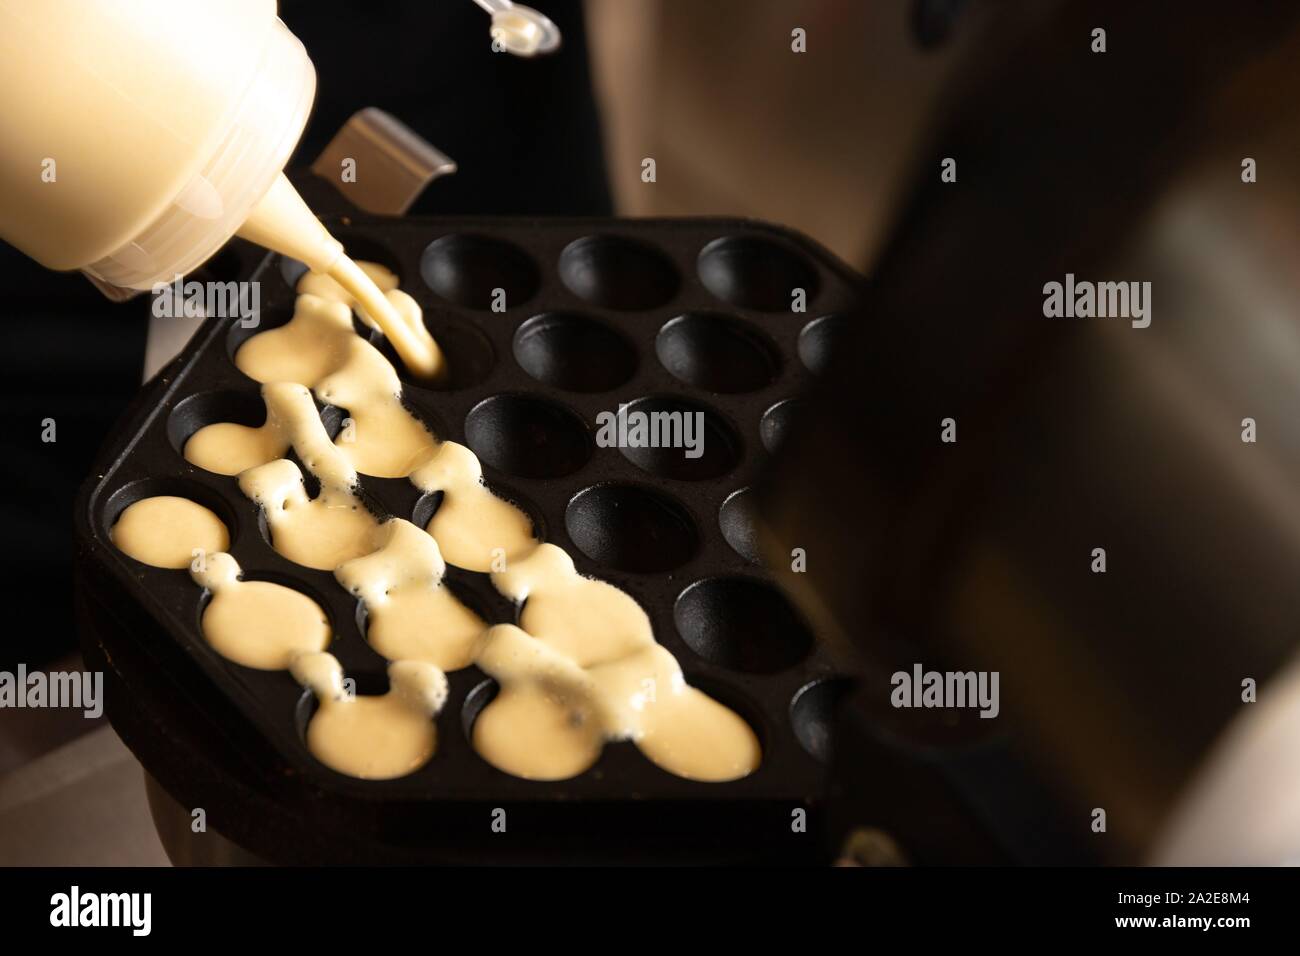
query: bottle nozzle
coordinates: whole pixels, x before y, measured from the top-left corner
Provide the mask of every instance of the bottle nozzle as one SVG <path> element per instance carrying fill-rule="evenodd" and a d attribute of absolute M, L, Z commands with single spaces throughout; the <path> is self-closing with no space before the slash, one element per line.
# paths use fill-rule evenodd
<path fill-rule="evenodd" d="M 314 272 L 328 273 L 343 254 L 343 244 L 333 238 L 312 212 L 282 172 L 276 178 L 267 193 L 255 206 L 237 234 L 241 237 L 304 263 Z"/>

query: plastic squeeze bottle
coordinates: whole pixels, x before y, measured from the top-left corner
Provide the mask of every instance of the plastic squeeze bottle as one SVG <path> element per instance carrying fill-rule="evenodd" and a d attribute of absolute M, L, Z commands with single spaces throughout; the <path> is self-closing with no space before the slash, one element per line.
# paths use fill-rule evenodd
<path fill-rule="evenodd" d="M 399 313 L 309 210 L 282 172 L 303 130 L 315 94 L 316 72 L 302 44 L 278 18 L 274 0 L 0 0 L 0 237 L 52 270 L 80 269 L 104 283 L 131 289 L 149 289 L 199 267 L 236 233 L 339 280 L 387 336 L 407 366 L 418 375 L 431 378 L 442 371 L 442 356 L 424 326 Z"/>

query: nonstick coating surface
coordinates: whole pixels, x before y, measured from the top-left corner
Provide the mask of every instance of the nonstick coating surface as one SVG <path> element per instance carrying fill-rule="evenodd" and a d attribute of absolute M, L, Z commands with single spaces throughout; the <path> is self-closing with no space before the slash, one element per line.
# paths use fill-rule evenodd
<path fill-rule="evenodd" d="M 632 595 L 649 614 L 658 640 L 678 658 L 688 679 L 746 717 L 764 745 L 763 766 L 746 779 L 718 785 L 688 781 L 659 770 L 630 743 L 609 744 L 595 766 L 572 780 L 546 783 L 523 781 L 493 768 L 473 752 L 468 731 L 495 688 L 475 666 L 449 674 L 452 696 L 438 720 L 439 752 L 424 768 L 398 781 L 359 781 L 316 763 L 303 742 L 314 701 L 284 672 L 256 672 L 225 661 L 204 642 L 198 625 L 206 596 L 186 573 L 136 563 L 112 547 L 108 530 L 126 506 L 152 494 L 185 495 L 213 509 L 231 528 L 231 551 L 248 577 L 297 587 L 322 605 L 335 633 L 330 649 L 364 694 L 384 691 L 386 662 L 364 640 L 364 613 L 329 573 L 296 566 L 271 549 L 257 508 L 239 492 L 235 478 L 206 473 L 181 457 L 184 441 L 205 423 L 264 421 L 258 385 L 234 367 L 233 354 L 245 339 L 290 318 L 298 264 L 236 243 L 217 261 L 230 277 L 260 281 L 260 323 L 247 330 L 234 318 L 209 319 L 184 351 L 147 388 L 111 440 L 78 502 L 79 600 L 87 657 L 117 672 L 109 714 L 149 770 L 185 805 L 223 808 L 214 826 L 267 857 L 294 861 L 450 859 L 456 846 L 508 857 L 521 848 L 559 844 L 575 856 L 641 843 L 666 857 L 699 852 L 786 859 L 809 857 L 824 782 L 822 709 L 791 706 L 807 687 L 834 676 L 832 664 L 798 614 L 757 565 L 749 489 L 770 453 L 799 421 L 796 399 L 822 367 L 858 294 L 858 277 L 803 237 L 765 224 L 731 220 L 403 220 L 351 217 L 329 223 L 354 258 L 380 262 L 397 272 L 448 355 L 454 377 L 445 389 L 405 384 L 406 403 L 438 436 L 466 444 L 479 454 L 489 486 L 530 513 L 542 538 L 568 550 L 581 572 L 610 582 Z M 678 450 L 597 448 L 597 414 L 631 410 L 704 412 L 705 454 L 691 461 Z M 376 512 L 425 523 L 438 503 L 405 480 L 362 477 L 363 496 Z M 481 574 L 448 569 L 449 586 L 490 623 L 515 622 L 518 612 Z M 496 808 L 506 809 L 508 838 L 490 829 Z M 813 817 L 807 835 L 791 828 L 798 808 Z M 791 289 L 806 291 L 806 312 L 791 312 Z M 345 411 L 325 406 L 322 420 L 336 430 Z M 505 291 L 505 311 L 491 310 L 495 289 Z"/>

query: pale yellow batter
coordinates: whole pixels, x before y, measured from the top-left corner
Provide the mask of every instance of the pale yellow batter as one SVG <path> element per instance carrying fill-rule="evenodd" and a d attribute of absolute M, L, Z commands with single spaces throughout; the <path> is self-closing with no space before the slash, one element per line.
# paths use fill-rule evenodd
<path fill-rule="evenodd" d="M 394 368 L 375 347 L 355 334 L 347 304 L 309 294 L 299 296 L 293 319 L 287 324 L 252 337 L 236 352 L 235 363 L 245 374 L 262 383 L 299 383 L 312 389 L 321 402 L 345 409 L 351 424 L 341 430 L 335 442 L 356 471 L 378 477 L 405 477 L 432 454 L 438 442 L 400 402 L 401 383 Z M 276 420 L 268 399 L 268 424 L 286 448 L 293 442 L 292 424 Z M 328 278 L 309 274 L 304 280 L 328 293 Z M 408 297 L 403 297 L 418 314 L 418 306 Z M 202 467 L 208 465 L 190 458 Z"/>
<path fill-rule="evenodd" d="M 345 256 L 340 256 L 328 275 L 349 298 L 349 302 L 369 325 L 382 330 L 409 369 L 417 378 L 436 380 L 445 373 L 445 362 L 441 351 L 424 325 L 417 305 L 414 312 L 393 299 L 410 298 L 399 292 L 381 295 L 376 283 L 367 280 L 374 275 L 371 270 L 383 267 L 357 263 Z"/>
<path fill-rule="evenodd" d="M 425 492 L 443 491 L 443 499 L 428 526 L 447 561 L 458 567 L 484 572 L 500 567 L 536 546 L 531 520 L 515 506 L 497 497 L 483 484 L 480 463 L 470 450 L 453 442 L 440 442 L 400 403 L 401 383 L 390 363 L 372 345 L 355 334 L 347 301 L 332 301 L 324 296 L 346 296 L 328 277 L 307 274 L 301 284 L 321 294 L 301 293 L 289 323 L 250 338 L 236 354 L 236 365 L 249 376 L 265 384 L 262 389 L 269 413 L 265 429 L 274 430 L 326 484 L 304 453 L 304 443 L 314 443 L 319 459 L 327 460 L 336 476 L 348 475 L 329 483 L 336 491 L 356 483 L 356 472 L 384 477 L 407 477 Z M 220 426 L 212 424 L 195 435 L 206 439 L 206 460 L 254 460 L 265 446 L 263 436 L 251 430 L 204 434 Z M 305 384 L 321 402 L 345 407 L 354 426 L 339 433 L 332 456 L 321 447 L 323 430 Z M 390 286 L 396 278 L 376 272 L 376 280 L 419 318 L 418 304 Z M 369 552 L 371 543 L 366 538 L 351 557 Z M 325 567 L 323 557 L 318 562 L 298 561 L 313 567 Z M 296 476 L 285 474 L 291 490 Z"/>
<path fill-rule="evenodd" d="M 274 422 L 269 421 L 261 427 L 253 427 L 227 422 L 211 424 L 196 431 L 185 444 L 183 454 L 187 461 L 208 471 L 224 475 L 236 475 L 249 468 L 283 457 L 289 447 L 288 440 Z"/>
<path fill-rule="evenodd" d="M 565 779 L 583 772 L 597 760 L 607 735 L 608 720 L 597 710 L 601 703 L 591 678 L 574 662 L 512 625 L 496 625 L 489 630 L 476 663 L 498 681 L 499 693 L 476 718 L 473 728 L 473 744 L 479 754 L 499 769 L 520 777 L 541 780 Z"/>
<path fill-rule="evenodd" d="M 377 696 L 357 696 L 345 692 L 342 670 L 337 660 L 326 652 L 299 656 L 292 665 L 293 676 L 316 695 L 319 705 L 308 726 L 307 743 L 315 758 L 338 772 L 365 779 L 389 779 L 410 774 L 427 763 L 436 750 L 436 731 L 433 719 L 446 702 L 448 687 L 444 672 L 429 663 L 413 661 L 396 662 L 389 666 L 390 692 Z"/>
<path fill-rule="evenodd" d="M 250 338 L 235 356 L 239 368 L 262 384 L 269 418 L 261 430 L 208 425 L 185 446 L 190 461 L 217 471 L 241 464 L 239 487 L 263 509 L 275 550 L 301 565 L 328 570 L 364 604 L 369 642 L 392 663 L 393 692 L 382 697 L 345 699 L 337 660 L 325 653 L 298 656 L 292 666 L 298 679 L 315 690 L 322 703 L 307 736 L 316 758 L 342 772 L 365 777 L 397 776 L 420 767 L 433 754 L 433 700 L 443 672 L 476 663 L 498 681 L 499 691 L 474 722 L 473 746 L 490 763 L 517 776 L 548 781 L 571 777 L 591 767 L 608 740 L 631 740 L 655 763 L 678 776 L 707 781 L 733 780 L 751 773 L 762 759 L 753 730 L 738 715 L 687 684 L 674 657 L 655 641 L 650 621 L 634 599 L 611 585 L 579 576 L 565 551 L 536 540 L 530 517 L 486 488 L 478 458 L 465 446 L 437 440 L 401 403 L 401 383 L 390 362 L 352 328 L 353 297 L 327 276 L 306 275 L 291 322 Z M 425 531 L 399 518 L 379 523 L 357 499 L 358 474 L 408 478 L 418 489 L 443 496 Z M 444 587 L 445 564 L 488 573 L 498 591 L 523 605 L 519 623 L 489 628 Z M 424 328 L 417 303 L 396 289 L 396 277 L 377 267 L 365 267 L 409 328 Z M 346 409 L 355 427 L 330 441 L 312 398 Z M 298 466 L 281 456 L 289 447 L 320 483 L 320 494 L 309 498 Z"/>
<path fill-rule="evenodd" d="M 381 329 L 406 366 L 419 379 L 436 379 L 444 372 L 444 361 L 440 350 L 416 313 L 416 321 L 395 307 L 386 292 L 396 288 L 397 279 L 381 267 L 356 263 L 342 252 L 342 246 L 333 239 L 306 206 L 287 178 L 281 174 L 249 214 L 238 233 L 243 238 L 314 265 L 324 271 L 337 299 L 357 308 L 365 323 Z M 290 380 L 308 383 L 307 379 L 295 378 Z"/>
<path fill-rule="evenodd" d="M 299 466 L 287 459 L 279 459 L 240 473 L 240 489 L 262 507 L 270 532 L 272 546 L 287 559 L 306 566 L 330 571 L 345 562 L 374 550 L 378 521 L 354 494 L 358 479 L 347 457 L 329 439 L 307 389 L 302 385 L 283 383 L 265 386 L 263 392 L 276 420 L 292 437 L 293 447 L 308 470 L 320 481 L 319 494 L 309 498 Z"/>
<path fill-rule="evenodd" d="M 491 577 L 499 592 L 524 603 L 520 621 L 523 630 L 509 636 L 513 654 L 528 635 L 582 670 L 585 679 L 564 695 L 549 694 L 545 707 L 556 711 L 578 701 L 576 713 L 596 713 L 601 736 L 610 739 L 631 739 L 654 762 L 672 773 L 694 779 L 720 781 L 744 776 L 756 769 L 762 757 L 757 739 L 746 722 L 687 684 L 674 657 L 654 641 L 651 625 L 643 610 L 625 593 L 611 585 L 578 575 L 568 554 L 554 545 L 541 544 L 527 557 Z M 529 757 L 528 772 L 497 764 L 520 775 L 551 777 L 569 764 L 567 730 L 555 748 L 543 747 Z M 499 739 L 502 723 L 491 722 L 483 728 L 476 724 L 476 747 L 492 762 L 510 759 L 511 743 Z M 502 676 L 493 672 L 500 655 L 489 647 L 479 665 L 505 682 L 521 680 L 510 668 Z M 483 713 L 487 717 L 497 705 L 500 696 Z M 592 722 L 585 717 L 577 723 L 585 727 Z M 509 700 L 507 707 L 522 706 Z M 550 754 L 558 755 L 552 766 Z"/>
<path fill-rule="evenodd" d="M 537 545 L 530 518 L 516 507 L 493 494 L 482 482 L 481 466 L 471 450 L 454 442 L 443 442 L 429 460 L 409 475 L 412 483 L 426 492 L 444 491 L 443 500 L 425 529 L 437 540 L 445 559 L 455 566 L 474 571 L 485 572 L 501 567 L 531 551 Z"/>
<path fill-rule="evenodd" d="M 335 571 L 336 580 L 363 601 L 367 614 L 367 637 L 372 647 L 389 660 L 417 660 L 429 662 L 445 670 L 458 670 L 473 662 L 476 645 L 486 628 L 482 619 L 458 601 L 442 583 L 445 567 L 436 541 L 416 526 L 399 518 L 382 525 L 379 550 L 348 562 Z"/>
<path fill-rule="evenodd" d="M 228 553 L 215 553 L 207 556 L 200 568 L 191 568 L 191 578 L 213 594 L 203 614 L 201 626 L 204 637 L 223 657 L 247 667 L 265 670 L 287 669 L 299 654 L 323 651 L 329 644 L 331 635 L 328 619 L 317 603 L 296 590 L 267 581 L 241 581 L 239 565 Z"/>
<path fill-rule="evenodd" d="M 229 546 L 229 535 L 226 526 L 211 510 L 187 498 L 172 496 L 156 496 L 138 501 L 127 507 L 110 530 L 110 538 L 120 550 L 136 560 L 160 568 L 179 569 L 188 568 L 197 556 L 226 550 Z"/>
<path fill-rule="evenodd" d="M 291 561 L 308 567 L 330 571 L 345 562 L 368 553 L 373 547 L 377 520 L 357 498 L 338 489 L 324 489 L 313 499 L 307 495 L 301 472 L 292 461 L 281 459 L 242 473 L 239 480 L 241 489 L 263 509 L 270 530 L 271 542 L 276 551 Z"/>
<path fill-rule="evenodd" d="M 524 630 L 581 667 L 589 667 L 625 657 L 655 643 L 650 622 L 642 608 L 628 595 L 612 585 L 578 575 L 570 556 L 553 544 L 541 544 L 526 558 L 509 564 L 505 571 L 493 574 L 491 580 L 499 592 L 524 605 L 519 622 Z"/>
<path fill-rule="evenodd" d="M 583 699 L 572 697 L 538 682 L 517 681 L 501 688 L 497 695 L 476 719 L 473 728 L 473 744 L 477 752 L 496 768 L 519 777 L 541 781 L 565 779 L 580 775 L 597 761 L 605 742 L 601 725 L 591 717 Z"/>
<path fill-rule="evenodd" d="M 672 654 L 653 642 L 626 656 L 585 668 L 511 624 L 491 627 L 476 663 L 497 680 L 502 689 L 475 721 L 473 739 L 476 750 L 493 765 L 517 776 L 546 780 L 568 778 L 594 764 L 604 740 L 632 740 L 651 761 L 679 776 L 715 783 L 749 775 L 761 762 L 761 749 L 751 727 L 733 712 L 687 684 Z"/>

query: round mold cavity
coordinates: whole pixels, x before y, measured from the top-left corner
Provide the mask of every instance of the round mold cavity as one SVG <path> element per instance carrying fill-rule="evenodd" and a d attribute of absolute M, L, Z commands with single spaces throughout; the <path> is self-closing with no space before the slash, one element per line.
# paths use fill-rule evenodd
<path fill-rule="evenodd" d="M 284 255 L 277 255 L 277 265 L 279 273 L 291 291 L 296 291 L 297 285 L 302 277 L 308 270 L 307 265 L 300 261 Z"/>
<path fill-rule="evenodd" d="M 685 678 L 687 685 L 704 693 L 735 713 L 749 726 L 758 741 L 763 758 L 751 777 L 763 771 L 767 764 L 769 748 L 769 732 L 758 705 L 751 699 L 728 684 L 708 678 L 687 674 Z M 460 720 L 462 732 L 472 748 L 475 723 L 484 710 L 498 695 L 501 688 L 494 678 L 486 678 L 474 686 L 466 695 L 460 709 Z M 614 747 L 630 746 L 640 761 L 657 772 L 672 775 L 659 767 L 629 741 L 606 741 L 594 768 Z M 305 721 L 302 721 L 302 733 L 305 734 Z M 507 771 L 498 771 L 508 776 Z"/>
<path fill-rule="evenodd" d="M 546 524 L 540 511 L 532 502 L 508 488 L 504 488 L 494 483 L 485 482 L 488 488 L 498 497 L 524 512 L 531 522 L 533 537 L 540 542 L 546 542 Z M 435 491 L 422 494 L 416 501 L 412 509 L 410 521 L 422 529 L 426 527 L 442 503 L 444 495 L 444 491 Z"/>
<path fill-rule="evenodd" d="M 807 655 L 812 645 L 812 634 L 802 619 L 776 587 L 758 579 L 747 577 L 715 577 L 696 582 L 682 592 L 675 603 L 674 618 L 678 632 L 689 647 L 702 658 L 712 663 L 734 670 L 753 673 L 773 673 L 795 665 Z"/>
<path fill-rule="evenodd" d="M 386 694 L 391 687 L 386 671 L 346 671 L 343 679 L 353 681 L 352 689 L 356 696 L 378 696 Z M 295 725 L 299 740 L 306 751 L 311 755 L 307 743 L 308 726 L 318 707 L 318 700 L 310 688 L 303 688 L 295 709 Z M 331 773 L 337 772 L 321 764 L 321 768 Z"/>
<path fill-rule="evenodd" d="M 829 366 L 836 349 L 843 342 L 848 330 L 848 317 L 840 314 L 829 314 L 816 319 L 806 325 L 798 337 L 797 350 L 800 359 L 808 370 L 817 375 L 823 374 Z"/>
<path fill-rule="evenodd" d="M 400 258 L 385 241 L 360 233 L 355 233 L 345 228 L 335 228 L 332 232 L 333 236 L 342 243 L 347 256 L 357 262 L 368 262 L 380 265 L 397 275 L 400 284 L 406 278 L 403 274 Z"/>
<path fill-rule="evenodd" d="M 531 256 L 521 248 L 505 240 L 477 234 L 452 234 L 437 239 L 426 248 L 421 258 L 420 270 L 425 283 L 441 298 L 458 306 L 480 310 L 492 309 L 498 288 L 504 292 L 506 309 L 522 305 L 535 295 L 540 284 L 540 274 Z"/>
<path fill-rule="evenodd" d="M 355 261 L 379 264 L 398 277 L 398 288 L 403 288 L 405 284 L 399 259 L 385 244 L 369 237 L 335 230 L 334 237 L 343 243 L 345 254 Z M 308 270 L 305 264 L 297 260 L 282 255 L 277 257 L 278 270 L 289 288 L 296 293 L 297 283 Z M 357 334 L 378 347 L 385 341 L 380 330 L 367 325 L 353 311 L 353 327 Z M 250 330 L 230 350 L 232 360 L 239 344 L 249 336 L 287 322 L 293 312 L 291 307 L 283 321 Z"/>
<path fill-rule="evenodd" d="M 400 380 L 406 384 L 436 391 L 450 391 L 472 387 L 481 383 L 491 374 L 496 362 L 495 350 L 486 334 L 472 324 L 457 318 L 447 310 L 436 308 L 426 308 L 423 315 L 424 323 L 443 353 L 447 371 L 445 376 L 434 381 L 413 378 L 389 341 L 377 332 L 371 341 L 397 371 Z"/>
<path fill-rule="evenodd" d="M 342 428 L 344 422 L 350 415 L 346 409 L 333 405 L 322 405 L 318 400 L 316 403 L 325 432 L 331 441 L 336 440 Z M 289 454 L 297 462 L 297 455 L 291 448 Z"/>
<path fill-rule="evenodd" d="M 686 685 L 701 692 L 732 711 L 746 723 L 757 739 L 760 750 L 760 763 L 748 776 L 724 783 L 739 784 L 765 773 L 772 758 L 770 742 L 772 736 L 770 727 L 757 701 L 732 683 L 717 679 L 710 675 L 693 674 L 688 671 L 684 675 Z M 655 763 L 630 740 L 628 743 L 646 766 L 675 779 L 685 781 L 690 778 L 679 777 Z M 717 787 L 719 783 L 694 781 L 702 786 Z"/>
<path fill-rule="evenodd" d="M 99 524 L 105 542 L 111 544 L 111 529 L 126 508 L 143 499 L 161 496 L 171 496 L 188 499 L 212 511 L 225 525 L 229 542 L 229 548 L 233 549 L 239 533 L 239 523 L 234 510 L 220 494 L 203 484 L 188 479 L 172 477 L 139 479 L 126 485 L 109 495 L 100 509 Z M 131 560 L 136 561 L 119 549 L 118 553 Z M 188 569 L 179 569 L 184 573 L 188 574 Z M 142 566 L 149 566 L 137 561 Z"/>
<path fill-rule="evenodd" d="M 298 593 L 314 602 L 325 616 L 330 630 L 330 640 L 325 650 L 329 650 L 339 638 L 339 630 L 334 611 L 322 593 L 296 576 L 274 571 L 242 569 L 238 579 L 243 582 L 263 582 L 275 584 Z M 213 598 L 213 592 L 204 589 L 197 611 L 195 622 L 196 631 L 202 636 L 202 618 Z M 243 666 L 220 655 L 215 649 L 209 648 L 215 656 L 231 666 L 239 667 Z M 253 667 L 247 670 L 258 670 Z"/>
<path fill-rule="evenodd" d="M 351 233 L 347 230 L 335 228 L 332 232 L 333 236 L 343 244 L 345 254 L 354 261 L 374 263 L 384 267 L 398 276 L 400 284 L 403 277 L 399 259 L 385 243 L 365 235 Z M 308 270 L 306 263 L 280 254 L 277 258 L 278 271 L 292 292 L 297 292 L 297 283 Z"/>
<path fill-rule="evenodd" d="M 266 411 L 264 402 L 259 392 L 254 390 L 231 390 L 200 393 L 186 397 L 173 408 L 169 415 L 167 423 L 167 434 L 173 448 L 178 454 L 183 455 L 185 445 L 196 432 L 207 425 L 226 422 L 252 427 L 259 427 L 266 423 Z"/>
<path fill-rule="evenodd" d="M 337 438 L 348 415 L 347 410 L 333 405 L 322 405 L 316 402 L 323 426 L 328 438 L 333 441 Z M 294 448 L 290 447 L 284 454 L 284 458 L 294 463 L 301 473 L 304 488 L 308 497 L 314 499 L 320 494 L 321 487 L 319 478 L 308 468 Z M 362 487 L 356 493 L 358 498 L 366 503 L 368 510 L 379 517 L 384 513 L 366 488 Z M 263 520 L 262 528 L 266 532 L 265 514 L 259 507 L 259 514 Z M 270 544 L 269 531 L 266 540 Z"/>
<path fill-rule="evenodd" d="M 546 399 L 516 394 L 502 394 L 485 399 L 470 410 L 465 421 L 466 443 L 484 463 L 504 473 L 518 477 L 538 479 L 556 478 L 578 471 L 589 459 L 593 449 L 591 437 L 582 419 L 566 407 Z"/>
<path fill-rule="evenodd" d="M 404 408 L 422 424 L 427 431 L 440 441 L 447 440 L 450 431 L 438 410 L 439 404 L 429 395 L 417 389 L 408 387 L 403 389 L 400 400 Z"/>
<path fill-rule="evenodd" d="M 264 400 L 259 391 L 243 390 L 228 390 L 199 393 L 185 398 L 174 407 L 168 418 L 167 431 L 169 441 L 175 451 L 183 457 L 186 444 L 193 435 L 205 426 L 218 423 L 232 423 L 256 428 L 265 424 L 267 416 Z M 337 437 L 348 414 L 346 410 L 332 405 L 323 405 L 313 398 L 327 436 L 332 440 Z M 291 448 L 286 455 L 302 466 Z"/>
<path fill-rule="evenodd" d="M 852 681 L 846 678 L 831 677 L 809 683 L 796 692 L 790 706 L 790 719 L 796 737 L 805 750 L 820 761 L 828 763 L 833 753 L 835 719 L 838 706 L 852 688 Z"/>
<path fill-rule="evenodd" d="M 708 244 L 699 255 L 697 269 L 701 282 L 717 298 L 734 306 L 768 312 L 791 311 L 794 289 L 803 289 L 809 302 L 815 297 L 819 286 L 817 273 L 804 255 L 785 243 L 759 236 L 736 236 L 717 239 Z"/>
<path fill-rule="evenodd" d="M 232 364 L 241 346 L 255 335 L 286 325 L 292 319 L 293 309 L 287 306 L 278 306 L 261 310 L 246 322 L 238 319 L 232 321 L 226 340 L 227 354 Z"/>
<path fill-rule="evenodd" d="M 754 564 L 760 564 L 761 560 L 756 523 L 755 493 L 747 488 L 736 491 L 725 500 L 719 511 L 719 526 L 724 538 L 734 551 L 746 560 Z"/>
<path fill-rule="evenodd" d="M 593 486 L 581 491 L 570 500 L 565 513 L 566 530 L 577 548 L 587 557 L 604 567 L 635 573 L 656 573 L 669 571 L 684 564 L 694 556 L 699 546 L 698 532 L 689 512 L 673 498 L 660 492 L 637 485 L 612 483 Z"/>
<path fill-rule="evenodd" d="M 444 574 L 440 586 L 446 588 L 463 605 L 478 616 L 490 626 L 493 622 L 492 610 L 479 594 L 458 580 L 453 580 L 451 576 Z M 354 618 L 359 634 L 369 645 L 369 616 L 365 601 L 350 591 L 349 595 L 354 601 Z"/>
<path fill-rule="evenodd" d="M 759 427 L 761 441 L 769 453 L 775 453 L 787 439 L 797 425 L 804 403 L 802 399 L 788 399 L 772 405 L 762 416 Z"/>
<path fill-rule="evenodd" d="M 675 377 L 686 384 L 716 393 L 742 393 L 763 388 L 775 379 L 779 366 L 775 350 L 758 331 L 742 321 L 722 314 L 697 312 L 678 316 L 664 325 L 656 338 L 656 353 L 662 365 Z"/>
<path fill-rule="evenodd" d="M 644 434 L 640 440 L 649 443 L 658 440 L 659 448 L 643 444 L 636 447 L 620 444 L 619 451 L 630 461 L 646 472 L 659 477 L 689 481 L 717 478 L 731 471 L 740 460 L 741 443 L 731 427 L 712 408 L 689 400 L 667 396 L 652 396 L 635 400 L 627 406 L 625 415 L 628 441 L 638 439 L 633 430 L 638 421 L 645 423 Z M 687 452 L 698 453 L 695 457 L 688 457 Z M 687 446 L 688 434 L 691 447 Z"/>
<path fill-rule="evenodd" d="M 521 325 L 514 336 L 513 351 L 518 364 L 531 376 L 544 384 L 570 391 L 587 393 L 609 391 L 627 382 L 635 372 L 637 365 L 636 349 L 626 336 L 598 320 L 575 313 L 548 313 L 533 317 Z"/>
<path fill-rule="evenodd" d="M 472 745 L 474 724 L 484 708 L 494 700 L 499 691 L 499 686 L 495 679 L 487 678 L 474 686 L 466 695 L 461 708 L 461 721 L 463 732 Z"/>
<path fill-rule="evenodd" d="M 559 260 L 559 274 L 566 287 L 576 295 L 597 306 L 620 311 L 649 310 L 663 305 L 676 296 L 681 279 L 671 261 L 655 247 L 641 241 L 614 235 L 592 235 L 575 240 L 564 249 Z"/>
<path fill-rule="evenodd" d="M 293 307 L 279 306 L 262 313 L 255 314 L 246 325 L 243 320 L 234 320 L 227 335 L 227 353 L 229 358 L 233 364 L 240 348 L 251 338 L 259 334 L 285 325 L 293 318 Z M 353 328 L 356 334 L 377 346 L 384 341 L 382 333 L 368 326 L 354 314 L 352 320 Z"/>
<path fill-rule="evenodd" d="M 320 569 L 314 569 L 294 563 L 288 558 L 280 554 L 274 545 L 272 531 L 265 509 L 250 502 L 256 509 L 258 531 L 265 544 L 284 560 L 305 573 L 315 573 Z M 361 485 L 352 492 L 360 504 L 380 523 L 391 517 L 381 501 L 372 494 L 365 486 Z M 296 453 L 291 450 L 287 457 L 297 465 L 302 476 L 304 490 L 308 498 L 314 499 L 320 495 L 320 480 L 302 464 Z"/>
<path fill-rule="evenodd" d="M 756 700 L 733 684 L 713 677 L 688 673 L 684 675 L 687 685 L 695 688 L 732 710 L 746 722 L 757 738 L 762 752 L 762 758 L 759 765 L 750 776 L 760 773 L 767 765 L 769 754 L 769 727 L 762 714 L 762 709 Z"/>

